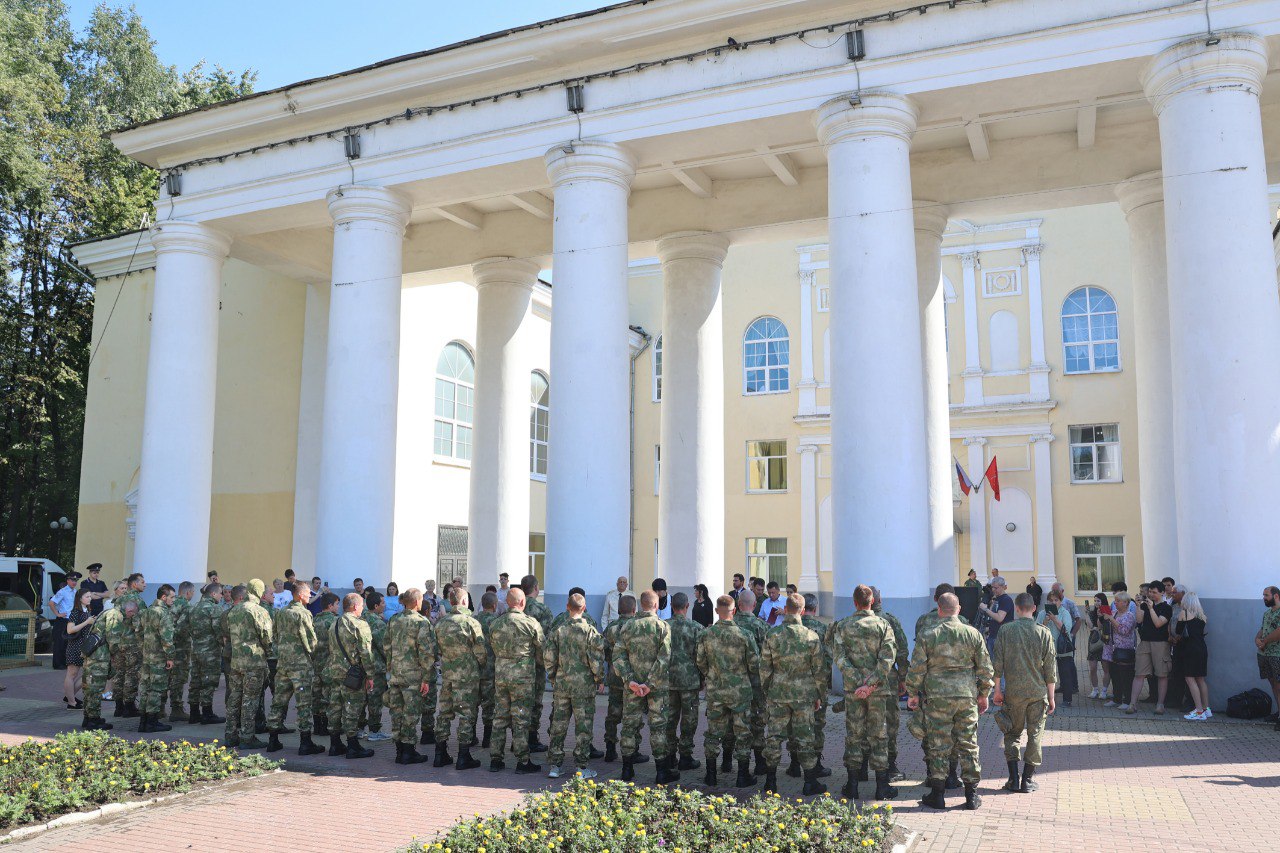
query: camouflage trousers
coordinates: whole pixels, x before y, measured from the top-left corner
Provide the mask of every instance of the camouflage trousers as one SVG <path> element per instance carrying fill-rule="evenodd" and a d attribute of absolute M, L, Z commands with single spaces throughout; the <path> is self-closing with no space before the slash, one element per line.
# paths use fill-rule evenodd
<path fill-rule="evenodd" d="M 577 768 L 586 768 L 590 758 L 595 712 L 595 693 L 579 695 L 553 690 L 552 699 L 552 713 L 550 725 L 550 741 L 548 749 L 548 760 L 552 766 L 561 766 L 564 760 L 564 741 L 567 735 L 570 717 L 575 721 L 575 743 L 573 755 Z"/>
<path fill-rule="evenodd" d="M 109 675 L 111 665 L 110 660 L 101 660 L 95 656 L 84 661 L 83 680 L 85 716 L 91 718 L 101 718 L 102 695 L 105 690 Z"/>
<path fill-rule="evenodd" d="M 851 692 L 846 695 L 845 705 L 846 731 L 844 763 L 847 768 L 857 768 L 865 757 L 874 771 L 887 770 L 889 765 L 886 732 L 887 707 L 883 696 L 874 695 L 864 700 L 856 699 Z"/>
<path fill-rule="evenodd" d="M 926 701 L 924 716 L 926 735 L 925 742 L 927 771 L 930 779 L 940 780 L 947 776 L 953 752 L 957 752 L 962 782 L 976 784 L 980 779 L 981 768 L 978 755 L 977 738 L 978 715 L 975 700 L 964 697 L 931 697 Z"/>
<path fill-rule="evenodd" d="M 361 713 L 365 706 L 365 692 L 363 688 L 352 690 L 343 685 L 345 671 L 337 673 L 326 673 L 324 680 L 324 688 L 328 699 L 327 710 L 327 722 L 331 733 L 351 738 L 356 736 L 359 731 L 359 722 Z"/>
<path fill-rule="evenodd" d="M 492 725 L 494 710 L 494 675 L 491 668 L 481 676 L 479 696 L 481 715 L 482 720 L 485 724 Z"/>
<path fill-rule="evenodd" d="M 475 735 L 476 719 L 479 702 L 479 685 L 475 680 L 441 677 L 435 719 L 435 731 L 438 742 L 448 742 L 454 718 L 458 720 L 458 746 L 473 744 Z"/>
<path fill-rule="evenodd" d="M 188 693 L 190 704 L 197 706 L 211 706 L 221 675 L 221 660 L 216 650 L 209 652 L 193 650 L 190 685 Z"/>
<path fill-rule="evenodd" d="M 123 648 L 118 647 L 110 652 L 110 663 L 111 677 L 114 687 L 114 701 L 118 704 L 124 701 L 123 687 L 125 663 L 126 656 Z"/>
<path fill-rule="evenodd" d="M 749 760 L 751 753 L 750 711 L 750 702 L 738 704 L 715 698 L 712 693 L 708 692 L 706 703 L 707 730 L 704 739 L 704 748 L 708 766 L 714 763 L 723 743 L 726 750 L 733 751 L 737 759 L 741 761 Z"/>
<path fill-rule="evenodd" d="M 896 764 L 897 750 L 897 737 L 900 726 L 900 717 L 899 694 L 895 685 L 886 697 L 885 711 L 886 743 L 888 760 L 890 764 Z"/>
<path fill-rule="evenodd" d="M 373 689 L 366 695 L 365 704 L 360 716 L 360 729 L 367 727 L 370 732 L 380 732 L 382 725 L 382 712 L 386 704 L 386 696 L 388 689 L 388 680 L 385 672 L 376 672 L 372 675 L 373 681 Z"/>
<path fill-rule="evenodd" d="M 528 681 L 505 682 L 501 680 L 495 680 L 495 706 L 490 745 L 490 755 L 492 760 L 501 760 L 505 751 L 507 731 L 511 732 L 512 750 L 519 762 L 523 763 L 529 760 L 528 734 L 530 730 L 531 707 Z"/>
<path fill-rule="evenodd" d="M 143 714 L 158 715 L 164 711 L 164 697 L 167 692 L 169 671 L 165 666 L 165 659 L 143 660 L 140 669 L 140 680 L 138 690 L 139 697 L 138 702 L 139 709 Z"/>
<path fill-rule="evenodd" d="M 423 699 L 421 706 L 421 726 L 423 732 L 435 731 L 435 719 L 438 705 L 440 678 L 438 670 L 433 666 L 427 670 L 427 678 L 431 686 L 429 693 Z"/>
<path fill-rule="evenodd" d="M 142 654 L 139 639 L 125 644 L 121 657 L 121 665 L 115 672 L 117 679 L 115 701 L 136 702 L 139 692 L 141 674 Z"/>
<path fill-rule="evenodd" d="M 669 700 L 668 690 L 654 689 L 645 697 L 637 697 L 629 690 L 624 690 L 620 745 L 622 756 L 628 756 L 638 752 L 640 743 L 640 732 L 644 715 L 648 716 L 649 737 L 654 759 L 660 762 L 671 752 L 667 737 Z"/>
<path fill-rule="evenodd" d="M 1004 733 L 1004 747 L 1006 761 L 1015 762 L 1019 760 L 1019 741 L 1024 731 L 1028 737 L 1023 759 L 1027 765 L 1038 767 L 1042 762 L 1041 741 L 1046 722 L 1047 702 L 1043 696 L 1038 696 L 1032 699 L 1013 698 L 1005 695 L 1003 708 L 995 713 L 997 723 Z"/>
<path fill-rule="evenodd" d="M 421 694 L 421 679 L 407 681 L 402 677 L 393 675 L 389 679 L 386 697 L 391 719 L 391 728 L 395 742 L 415 744 L 418 738 L 417 728 L 422 714 L 423 698 Z"/>
<path fill-rule="evenodd" d="M 814 711 L 814 733 L 815 739 L 814 748 L 818 763 L 820 763 L 825 749 L 825 724 L 828 705 L 828 700 L 824 690 L 820 707 Z M 794 757 L 798 755 L 799 745 L 793 740 L 788 740 L 788 753 Z"/>
<path fill-rule="evenodd" d="M 668 716 L 666 736 L 669 744 L 682 756 L 691 757 L 693 753 L 694 739 L 698 723 L 699 699 L 699 689 L 677 690 L 669 690 Z M 679 734 L 677 739 L 677 728 L 679 728 Z"/>
<path fill-rule="evenodd" d="M 283 727 L 290 699 L 294 699 L 296 704 L 297 728 L 302 733 L 310 733 L 313 727 L 314 707 L 314 697 L 313 692 L 314 674 L 309 664 L 305 666 L 286 667 L 281 665 L 277 667 L 272 689 L 272 701 L 267 724 L 269 729 L 275 730 Z"/>
<path fill-rule="evenodd" d="M 605 719 L 605 726 L 604 739 L 606 744 L 618 742 L 619 730 L 623 715 L 623 698 L 624 688 L 620 686 L 616 687 L 609 685 L 607 691 L 608 701 Z"/>
<path fill-rule="evenodd" d="M 312 683 L 313 705 L 313 711 L 315 715 L 324 715 L 327 720 L 329 695 L 324 676 L 325 663 L 312 660 L 314 673 Z"/>
<path fill-rule="evenodd" d="M 769 700 L 767 707 L 768 732 L 763 749 L 766 765 L 776 769 L 780 761 L 783 741 L 794 741 L 798 748 L 793 754 L 804 770 L 812 769 L 816 763 L 813 706 L 812 702 L 798 701 L 779 701 Z"/>
<path fill-rule="evenodd" d="M 168 672 L 167 692 L 171 709 L 178 710 L 183 703 L 183 695 L 191 672 L 191 657 L 189 651 L 180 651 L 175 653 L 173 666 Z"/>
<path fill-rule="evenodd" d="M 766 710 L 763 690 L 758 687 L 753 687 L 753 696 L 750 709 L 749 726 L 751 734 L 751 750 L 763 750 L 766 727 Z M 736 740 L 732 738 L 726 741 L 728 748 L 736 753 Z"/>
<path fill-rule="evenodd" d="M 227 675 L 227 690 L 225 699 L 226 721 L 225 733 L 227 741 L 238 740 L 243 736 L 252 737 L 255 731 L 255 719 L 259 710 L 262 692 L 262 684 L 267 676 L 267 668 L 265 662 L 247 667 L 231 666 Z"/>
<path fill-rule="evenodd" d="M 540 665 L 535 670 L 532 689 L 532 703 L 530 713 L 530 731 L 536 735 L 540 727 L 547 684 L 546 670 Z"/>

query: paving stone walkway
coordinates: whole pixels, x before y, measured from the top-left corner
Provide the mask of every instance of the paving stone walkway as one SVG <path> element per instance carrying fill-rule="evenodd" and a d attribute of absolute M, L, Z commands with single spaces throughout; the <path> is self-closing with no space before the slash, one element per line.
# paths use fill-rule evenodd
<path fill-rule="evenodd" d="M 983 808 L 975 813 L 961 810 L 959 795 L 946 812 L 932 812 L 917 805 L 924 769 L 919 746 L 903 729 L 899 737 L 900 763 L 909 780 L 899 783 L 895 810 L 904 829 L 919 832 L 917 851 L 1130 851 L 1139 838 L 1159 837 L 1186 853 L 1194 851 L 1269 853 L 1277 848 L 1270 820 L 1280 784 L 1280 735 L 1268 726 L 1217 717 L 1206 723 L 1185 722 L 1178 715 L 1155 716 L 1148 710 L 1129 717 L 1077 696 L 1076 706 L 1052 717 L 1045 741 L 1046 763 L 1034 796 L 999 792 L 1005 773 L 1001 736 L 989 714 L 980 722 Z M 13 851 L 93 850 L 97 853 L 167 853 L 171 851 L 393 851 L 449 825 L 462 816 L 509 809 L 528 792 L 558 785 L 543 777 L 431 768 L 429 764 L 406 768 L 393 764 L 393 743 L 375 744 L 376 756 L 363 761 L 296 756 L 292 747 L 281 753 L 288 772 L 231 784 L 102 820 L 57 829 L 5 846 Z M 79 725 L 81 713 L 65 711 L 60 701 L 61 674 L 46 669 L 0 670 L 0 742 L 13 743 L 29 737 L 42 738 Z M 834 793 L 842 783 L 843 715 L 829 715 L 825 764 L 838 769 L 830 782 Z M 210 739 L 222 736 L 221 727 L 175 724 L 169 738 Z M 797 796 L 801 782 L 779 775 L 782 795 Z M 136 721 L 117 720 L 116 734 L 136 739 Z M 620 765 L 595 763 L 603 777 L 616 776 Z M 652 762 L 638 769 L 638 782 L 652 782 Z M 604 698 L 597 706 L 597 732 L 603 731 Z M 702 772 L 687 773 L 685 781 L 700 786 Z M 296 735 L 284 738 L 287 745 L 296 747 Z"/>

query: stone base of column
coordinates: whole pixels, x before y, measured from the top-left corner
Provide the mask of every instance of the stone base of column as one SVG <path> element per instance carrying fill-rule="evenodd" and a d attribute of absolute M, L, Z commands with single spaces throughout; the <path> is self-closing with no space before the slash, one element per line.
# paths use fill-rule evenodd
<path fill-rule="evenodd" d="M 1262 606 L 1258 598 L 1234 599 L 1202 597 L 1201 603 L 1210 621 L 1210 633 L 1207 639 L 1210 651 L 1207 678 L 1210 694 L 1210 707 L 1225 714 L 1227 698 L 1240 692 L 1256 686 L 1269 694 L 1269 687 L 1265 681 L 1260 681 L 1256 659 L 1257 649 L 1253 641 L 1255 626 L 1261 624 Z M 1225 626 L 1239 626 L 1229 630 Z"/>

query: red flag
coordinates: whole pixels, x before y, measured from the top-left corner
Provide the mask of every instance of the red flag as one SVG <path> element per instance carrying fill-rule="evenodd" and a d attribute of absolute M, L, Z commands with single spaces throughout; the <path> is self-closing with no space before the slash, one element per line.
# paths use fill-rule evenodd
<path fill-rule="evenodd" d="M 996 501 L 1000 501 L 1000 492 L 999 477 L 996 457 L 994 455 L 982 478 L 986 480 L 990 483 L 993 497 Z"/>
<path fill-rule="evenodd" d="M 959 462 L 952 457 L 955 464 L 956 472 L 960 487 L 965 495 L 969 495 L 974 490 L 974 486 L 971 480 Z"/>

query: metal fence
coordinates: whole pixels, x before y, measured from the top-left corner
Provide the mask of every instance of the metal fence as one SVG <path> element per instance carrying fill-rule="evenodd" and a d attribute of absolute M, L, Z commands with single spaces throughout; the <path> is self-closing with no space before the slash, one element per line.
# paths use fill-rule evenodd
<path fill-rule="evenodd" d="M 35 664 L 36 615 L 34 611 L 28 610 L 0 611 L 0 668 L 27 666 Z"/>

